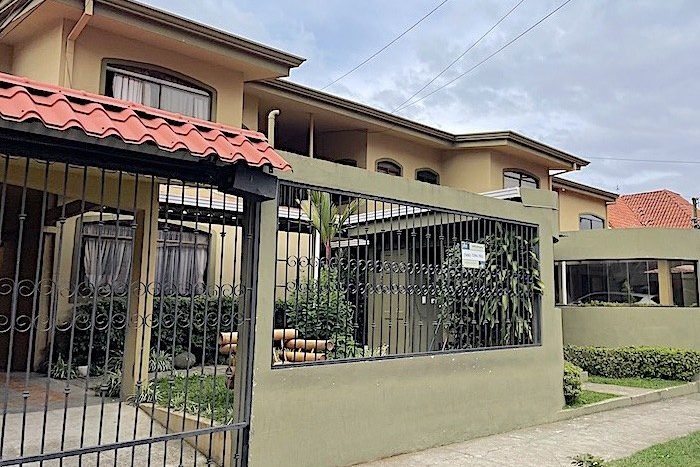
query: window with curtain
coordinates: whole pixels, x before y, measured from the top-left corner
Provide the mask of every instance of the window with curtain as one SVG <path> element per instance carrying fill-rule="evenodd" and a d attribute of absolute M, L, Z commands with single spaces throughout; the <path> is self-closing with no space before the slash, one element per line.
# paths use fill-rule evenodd
<path fill-rule="evenodd" d="M 205 292 L 209 251 L 209 234 L 175 226 L 168 226 L 160 225 L 158 234 L 155 278 L 157 289 L 164 294 L 177 294 L 182 295 L 199 294 Z M 90 291 L 110 289 L 116 293 L 126 293 L 130 281 L 132 250 L 132 230 L 130 226 L 121 225 L 117 228 L 116 223 L 106 223 L 101 226 L 97 222 L 84 223 L 82 240 L 83 246 L 81 268 L 83 285 Z"/>
<path fill-rule="evenodd" d="M 519 187 L 534 188 L 539 188 L 539 180 L 531 174 L 525 172 L 514 170 L 505 170 L 503 173 L 503 188 L 515 188 Z"/>
<path fill-rule="evenodd" d="M 434 171 L 430 169 L 419 169 L 416 173 L 416 180 L 419 181 L 431 184 L 440 185 L 439 174 Z"/>
<path fill-rule="evenodd" d="M 588 214 L 583 214 L 579 216 L 579 230 L 587 230 L 602 229 L 605 227 L 605 223 L 604 219 L 594 215 Z"/>
<path fill-rule="evenodd" d="M 109 96 L 184 115 L 206 120 L 211 120 L 211 108 L 212 98 L 211 93 L 193 84 L 161 72 L 128 66 L 107 66 L 107 72 L 105 93 Z"/>
<path fill-rule="evenodd" d="M 402 168 L 399 164 L 392 160 L 381 160 L 376 163 L 376 172 L 382 173 L 395 176 L 402 176 Z"/>

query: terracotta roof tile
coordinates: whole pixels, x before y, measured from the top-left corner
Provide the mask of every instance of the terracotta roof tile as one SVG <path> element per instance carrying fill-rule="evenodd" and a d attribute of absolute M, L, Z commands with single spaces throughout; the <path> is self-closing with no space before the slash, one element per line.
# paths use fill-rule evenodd
<path fill-rule="evenodd" d="M 665 189 L 661 190 L 620 196 L 617 201 L 608 205 L 608 221 L 611 228 L 632 228 L 647 227 L 670 228 L 691 228 L 692 205 L 677 193 Z"/>
<path fill-rule="evenodd" d="M 108 97 L 41 83 L 0 72 L 0 119 L 18 122 L 39 120 L 48 128 L 62 130 L 76 127 L 89 136 L 102 139 L 112 136 L 117 137 L 126 143 L 138 145 L 150 143 L 167 152 L 183 150 L 196 157 L 216 156 L 223 161 L 231 163 L 244 162 L 249 165 L 259 167 L 267 165 L 280 170 L 290 170 L 291 166 L 270 146 L 263 134 L 188 117 Z"/>

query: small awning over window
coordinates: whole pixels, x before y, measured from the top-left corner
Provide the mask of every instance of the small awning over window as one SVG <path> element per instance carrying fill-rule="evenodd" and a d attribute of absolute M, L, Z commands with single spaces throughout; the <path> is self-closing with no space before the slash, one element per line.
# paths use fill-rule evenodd
<path fill-rule="evenodd" d="M 243 163 L 255 167 L 267 166 L 280 170 L 290 170 L 291 166 L 270 146 L 263 134 L 196 119 L 112 98 L 41 83 L 0 72 L 0 120 L 21 123 L 39 121 L 47 128 L 55 130 L 79 129 L 89 137 L 100 139 L 116 137 L 128 144 L 141 145 L 145 144 L 154 145 L 160 150 L 170 153 L 182 151 L 198 158 L 216 158 L 227 163 Z"/>

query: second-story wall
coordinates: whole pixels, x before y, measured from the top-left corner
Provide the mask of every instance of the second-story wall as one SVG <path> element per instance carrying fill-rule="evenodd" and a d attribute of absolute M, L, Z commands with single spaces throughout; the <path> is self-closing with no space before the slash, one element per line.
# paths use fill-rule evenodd
<path fill-rule="evenodd" d="M 478 151 L 454 150 L 445 152 L 441 167 L 442 176 L 441 183 L 444 185 L 477 193 L 489 191 L 497 188 L 492 188 L 491 161 L 491 153 L 488 151 Z"/>
<path fill-rule="evenodd" d="M 432 169 L 440 175 L 442 184 L 442 179 L 443 175 L 441 166 L 442 150 L 415 142 L 379 132 L 375 133 L 369 132 L 367 135 L 367 168 L 371 170 L 375 170 L 377 161 L 384 159 L 392 159 L 402 166 L 403 174 L 405 178 L 415 179 L 416 174 L 416 170 L 426 168 Z"/>
<path fill-rule="evenodd" d="M 0 44 L 0 72 L 7 73 L 12 73 L 13 49 L 10 45 Z"/>
<path fill-rule="evenodd" d="M 139 41 L 114 34 L 104 30 L 88 27 L 81 34 L 76 44 L 74 68 L 71 87 L 97 93 L 104 93 L 103 82 L 105 60 L 112 59 L 131 61 L 146 65 L 160 67 L 195 80 L 214 90 L 212 115 L 214 121 L 238 127 L 242 125 L 243 107 L 243 73 L 218 66 L 211 62 L 200 60 L 193 57 L 186 57 L 176 52 L 145 44 Z"/>
<path fill-rule="evenodd" d="M 44 28 L 27 37 L 23 42 L 14 46 L 12 52 L 12 63 L 11 70 L 12 74 L 56 85 L 60 84 L 61 62 L 64 55 L 62 46 L 64 35 L 64 25 L 62 19 L 57 19 Z"/>
<path fill-rule="evenodd" d="M 583 214 L 591 214 L 605 220 L 605 227 L 607 227 L 607 204 L 604 200 L 566 190 L 567 191 L 559 191 L 559 207 L 560 231 L 575 231 L 579 230 L 579 216 Z"/>
<path fill-rule="evenodd" d="M 317 136 L 316 146 L 314 150 L 314 156 L 328 160 L 335 161 L 346 159 L 355 160 L 358 168 L 368 168 L 367 162 L 368 144 L 368 133 L 364 130 L 345 130 L 343 131 L 331 131 L 322 133 Z"/>

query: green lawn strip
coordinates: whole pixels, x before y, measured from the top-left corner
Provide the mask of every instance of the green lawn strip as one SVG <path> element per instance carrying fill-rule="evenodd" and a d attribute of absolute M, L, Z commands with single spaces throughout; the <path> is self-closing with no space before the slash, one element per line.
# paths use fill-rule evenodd
<path fill-rule="evenodd" d="M 158 406 L 179 411 L 184 411 L 192 415 L 197 416 L 204 420 L 214 418 L 217 422 L 226 423 L 231 421 L 233 414 L 233 392 L 226 387 L 226 376 L 201 376 L 197 375 L 187 377 L 177 376 L 172 380 L 168 377 L 158 380 L 155 384 L 155 401 Z"/>
<path fill-rule="evenodd" d="M 565 408 L 575 408 L 591 404 L 605 400 L 613 398 L 618 397 L 617 395 L 586 390 L 582 390 L 578 398 L 572 403 L 565 406 Z"/>
<path fill-rule="evenodd" d="M 652 389 L 661 389 L 686 384 L 686 382 L 682 381 L 645 378 L 612 378 L 590 375 L 588 381 L 592 383 L 616 385 L 630 387 Z"/>
<path fill-rule="evenodd" d="M 630 457 L 606 463 L 605 467 L 681 467 L 700 466 L 700 431 L 684 437 L 650 447 L 636 453 Z"/>

